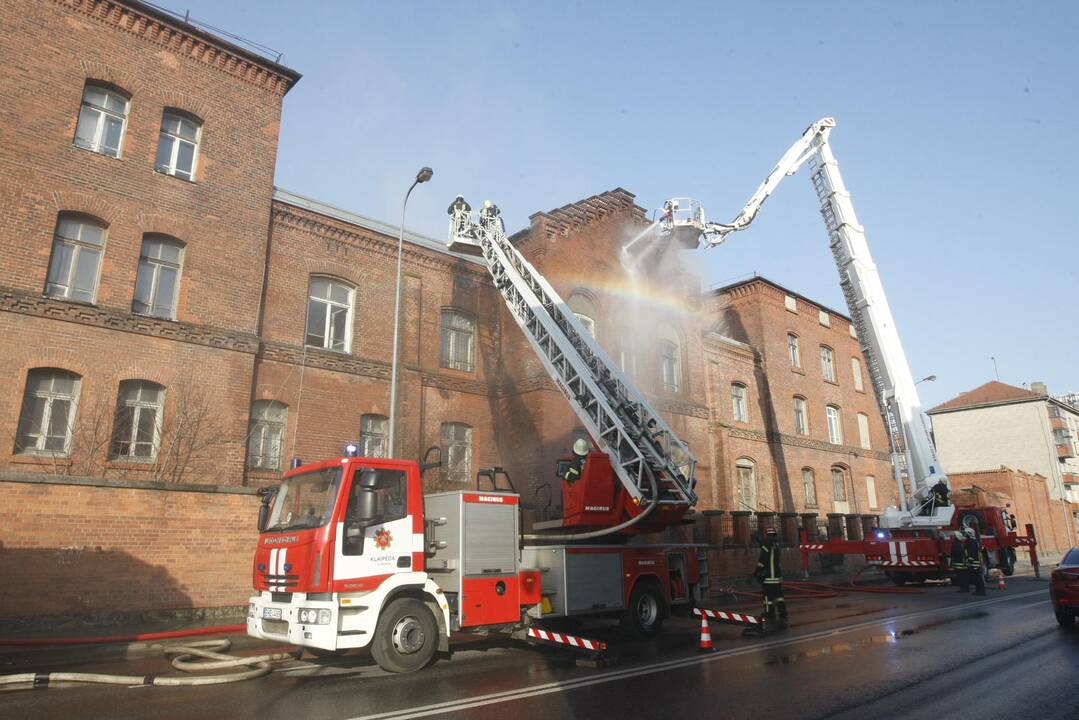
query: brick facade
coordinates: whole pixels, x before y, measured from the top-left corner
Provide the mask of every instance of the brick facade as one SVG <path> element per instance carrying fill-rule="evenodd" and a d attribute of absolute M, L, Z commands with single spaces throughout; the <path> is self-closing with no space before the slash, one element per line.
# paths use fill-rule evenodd
<path fill-rule="evenodd" d="M 255 510 L 250 487 L 273 482 L 278 471 L 253 468 L 248 446 L 253 404 L 271 400 L 282 415 L 280 463 L 329 456 L 360 436 L 363 415 L 388 416 L 397 228 L 272 187 L 282 99 L 299 75 L 129 0 L 0 0 L 7 41 L 1 45 L 4 143 L 0 143 L 0 246 L 0 336 L 18 339 L 0 346 L 0 492 L 7 501 L 0 533 L 0 568 L 23 581 L 2 598 L 1 616 L 236 605 L 246 597 Z M 706 294 L 674 251 L 655 248 L 642 270 L 629 274 L 620 259 L 621 247 L 648 227 L 644 211 L 626 190 L 615 189 L 533 217 L 512 240 L 575 310 L 591 316 L 597 338 L 697 455 L 699 510 L 746 508 L 737 466 L 752 462 L 757 511 L 874 513 L 895 501 L 884 432 L 869 383 L 855 391 L 849 358 L 861 356 L 845 317 L 799 297 L 796 313 L 785 309 L 786 290 L 760 278 Z M 527 501 L 553 487 L 551 513 L 560 507 L 553 466 L 582 431 L 576 417 L 550 381 L 476 259 L 450 254 L 442 242 L 406 233 L 396 456 L 414 458 L 440 443 L 444 423 L 471 427 L 471 469 L 505 466 Z M 30 372 L 50 367 L 79 377 L 77 405 L 67 453 L 26 452 L 15 443 Z M 95 298 L 86 304 L 44 293 L 60 213 L 92 218 L 106 233 Z M 118 459 L 111 450 L 120 383 L 144 380 L 164 389 L 160 447 L 154 460 Z M 175 317 L 149 317 L 132 311 L 144 235 L 161 233 L 184 243 Z M 122 93 L 129 103 L 119 158 L 74 145 L 83 89 L 89 81 Z M 306 343 L 311 278 L 326 278 L 351 292 L 347 348 L 326 349 Z M 154 171 L 162 113 L 176 109 L 202 123 L 194 181 Z M 440 340 L 443 314 L 453 311 L 475 323 L 472 369 L 445 368 Z M 809 403 L 809 429 L 803 436 L 794 429 L 789 400 L 797 393 Z M 824 405 L 839 407 L 845 440 L 829 444 Z M 792 371 L 787 360 L 786 332 L 797 332 L 802 341 L 802 372 Z M 732 417 L 731 383 L 747 389 L 748 416 L 744 422 Z M 821 379 L 818 345 L 834 348 L 837 381 Z M 830 468 L 843 469 L 847 505 L 833 502 Z M 806 506 L 801 469 L 815 471 L 817 503 Z M 870 450 L 858 446 L 857 412 L 868 416 Z M 866 476 L 876 477 L 877 504 L 867 499 Z M 65 578 L 79 587 L 52 592 Z"/>

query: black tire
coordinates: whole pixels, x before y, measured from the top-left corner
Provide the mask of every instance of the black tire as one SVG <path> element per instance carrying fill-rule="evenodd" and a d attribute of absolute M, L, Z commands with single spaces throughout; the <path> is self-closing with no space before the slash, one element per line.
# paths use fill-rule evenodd
<path fill-rule="evenodd" d="M 333 650 L 328 650 L 320 648 L 311 647 L 307 647 L 306 650 L 316 657 L 322 659 L 339 659 L 349 652 L 350 648 L 346 648 Z"/>
<path fill-rule="evenodd" d="M 1075 611 L 1065 608 L 1059 607 L 1054 605 L 1054 612 L 1057 620 L 1061 627 L 1068 629 L 1074 629 L 1075 625 L 1076 617 Z"/>
<path fill-rule="evenodd" d="M 639 637 L 652 637 L 661 629 L 665 614 L 665 603 L 662 592 L 657 583 L 645 580 L 638 582 L 631 594 L 628 608 L 621 614 L 620 623 L 622 630 L 631 635 Z"/>
<path fill-rule="evenodd" d="M 899 587 L 905 586 L 910 580 L 909 574 L 904 572 L 890 572 L 888 575 L 895 585 Z"/>
<path fill-rule="evenodd" d="M 386 671 L 396 673 L 410 673 L 421 669 L 433 661 L 439 642 L 438 625 L 430 610 L 424 602 L 413 598 L 399 598 L 390 602 L 384 607 L 377 624 L 371 646 L 371 653 L 377 664 Z"/>
<path fill-rule="evenodd" d="M 1003 548 L 999 551 L 1001 555 L 1002 559 L 1000 564 L 1000 568 L 1004 575 L 1009 577 L 1013 575 L 1015 571 L 1015 567 L 1016 559 L 1015 550 L 1011 548 Z"/>

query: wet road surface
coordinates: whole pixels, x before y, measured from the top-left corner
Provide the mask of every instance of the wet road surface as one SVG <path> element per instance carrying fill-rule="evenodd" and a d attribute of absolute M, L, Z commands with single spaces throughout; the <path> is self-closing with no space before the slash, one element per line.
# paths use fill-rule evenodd
<path fill-rule="evenodd" d="M 930 588 L 919 594 L 851 594 L 835 599 L 793 602 L 790 630 L 760 639 L 742 637 L 737 627 L 712 624 L 715 654 L 697 653 L 698 623 L 674 618 L 654 641 L 625 641 L 611 629 L 599 628 L 585 634 L 610 640 L 620 662 L 607 668 L 577 668 L 573 654 L 560 649 L 532 648 L 500 639 L 473 641 L 425 671 L 408 676 L 387 675 L 362 654 L 327 662 L 306 657 L 279 668 L 268 677 L 233 685 L 186 688 L 86 686 L 0 693 L 0 718 L 212 718 L 396 720 L 425 717 L 528 720 L 532 718 L 846 718 L 962 718 L 966 717 L 1079 718 L 1079 632 L 1060 629 L 1053 616 L 1045 580 L 1015 578 L 1004 592 L 992 590 L 985 599 L 956 594 L 950 587 Z M 155 657 L 136 660 L 38 669 L 136 674 L 168 672 L 167 664 Z"/>

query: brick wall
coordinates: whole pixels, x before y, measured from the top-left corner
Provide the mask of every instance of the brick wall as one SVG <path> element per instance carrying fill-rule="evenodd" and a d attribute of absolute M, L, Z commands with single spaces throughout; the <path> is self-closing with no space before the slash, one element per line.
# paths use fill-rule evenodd
<path fill-rule="evenodd" d="M 6 499 L 0 508 L 0 574 L 9 580 L 0 586 L 0 624 L 23 615 L 78 615 L 118 610 L 137 611 L 235 606 L 245 604 L 251 588 L 251 563 L 255 546 L 258 499 L 248 492 L 206 492 L 214 486 L 160 487 L 128 482 L 132 487 L 64 483 L 79 482 L 102 483 L 96 480 L 37 479 L 23 476 L 17 483 L 6 473 L 0 476 L 0 493 Z"/>

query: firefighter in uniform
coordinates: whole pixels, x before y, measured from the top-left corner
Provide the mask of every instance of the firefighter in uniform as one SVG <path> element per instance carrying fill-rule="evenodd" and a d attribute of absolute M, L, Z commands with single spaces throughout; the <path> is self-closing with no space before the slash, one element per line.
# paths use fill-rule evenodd
<path fill-rule="evenodd" d="M 787 609 L 783 592 L 780 548 L 777 543 L 777 530 L 773 527 L 769 527 L 766 532 L 755 574 L 755 578 L 762 584 L 764 619 L 769 628 L 776 620 L 778 610 L 778 627 L 784 630 L 788 624 L 788 618 Z M 758 632 L 762 632 L 766 629 L 762 627 Z"/>
<path fill-rule="evenodd" d="M 955 573 L 955 582 L 960 586 L 957 592 L 964 593 L 969 591 L 969 579 L 967 573 L 967 563 L 965 545 L 965 537 L 962 532 L 956 531 L 950 549 L 950 567 Z"/>
<path fill-rule="evenodd" d="M 574 442 L 573 449 L 574 457 L 566 471 L 563 478 L 567 483 L 571 484 L 580 478 L 583 471 L 584 464 L 588 454 L 588 442 L 581 437 Z"/>
<path fill-rule="evenodd" d="M 453 226 L 453 231 L 455 235 L 467 235 L 469 230 L 469 215 L 471 212 L 471 207 L 464 199 L 462 195 L 458 194 L 447 210 L 452 220 Z"/>
<path fill-rule="evenodd" d="M 982 567 L 982 556 L 981 549 L 976 530 L 968 526 L 964 531 L 966 535 L 965 547 L 969 578 L 974 581 L 975 588 L 974 595 L 981 596 L 986 595 L 986 591 Z"/>

